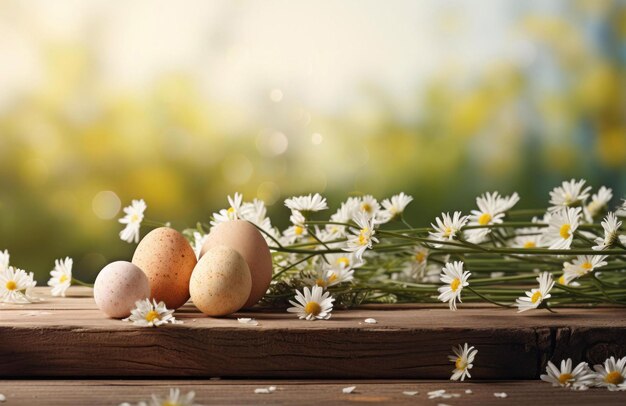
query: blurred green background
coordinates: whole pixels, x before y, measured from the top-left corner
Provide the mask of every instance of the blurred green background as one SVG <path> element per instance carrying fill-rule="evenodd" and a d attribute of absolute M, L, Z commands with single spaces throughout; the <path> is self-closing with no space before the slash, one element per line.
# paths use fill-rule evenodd
<path fill-rule="evenodd" d="M 135 246 L 118 240 L 120 209 L 134 198 L 146 199 L 149 219 L 167 221 L 181 229 L 209 219 L 211 213 L 226 206 L 226 195 L 240 190 L 247 201 L 257 196 L 267 202 L 274 224 L 285 226 L 289 218 L 282 199 L 294 194 L 319 192 L 328 197 L 332 210 L 350 194 L 371 193 L 380 199 L 403 190 L 416 198 L 407 217 L 416 224 L 427 224 L 441 211 L 472 208 L 476 194 L 489 190 L 521 193 L 520 207 L 546 206 L 548 190 L 566 178 L 583 177 L 596 187 L 604 183 L 622 197 L 626 189 L 626 3 L 615 1 L 305 1 L 190 1 L 169 3 L 149 1 L 4 1 L 0 6 L 0 249 L 9 249 L 13 265 L 35 272 L 40 283 L 45 281 L 56 257 L 73 256 L 77 275 L 88 281 L 110 260 L 129 259 Z"/>

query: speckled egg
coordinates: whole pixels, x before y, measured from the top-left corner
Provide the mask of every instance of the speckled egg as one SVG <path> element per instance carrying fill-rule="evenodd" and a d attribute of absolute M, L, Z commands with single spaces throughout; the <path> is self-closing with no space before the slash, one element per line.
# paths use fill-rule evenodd
<path fill-rule="evenodd" d="M 147 234 L 138 245 L 131 262 L 141 268 L 149 280 L 151 293 L 150 298 L 159 301 L 163 301 L 169 309 L 176 309 L 183 305 L 189 298 L 189 280 L 197 261 L 195 253 L 189 243 L 182 234 L 172 228 L 162 227 L 154 230 Z"/>
<path fill-rule="evenodd" d="M 207 252 L 200 260 L 193 271 L 190 282 L 190 292 L 193 303 L 204 313 L 211 316 L 221 316 L 233 313 L 242 308 L 249 297 L 252 284 L 251 273 L 245 260 L 235 249 L 221 245 L 217 245 Z"/>
<path fill-rule="evenodd" d="M 150 288 L 148 279 L 139 267 L 129 262 L 123 261 L 118 261 L 109 264 L 102 269 L 95 280 L 94 289 L 94 297 L 97 307 L 108 316 L 114 318 L 121 318 L 128 317 L 135 306 L 136 301 L 145 299 L 150 296 Z"/>
<path fill-rule="evenodd" d="M 201 257 L 212 248 L 218 245 L 224 245 L 232 248 L 238 251 L 245 260 L 249 267 L 252 279 L 252 286 L 249 297 L 243 307 L 250 307 L 257 303 L 265 294 L 270 284 L 272 276 L 272 259 L 268 245 L 262 235 L 255 226 L 246 221 L 240 220 L 226 222 L 219 224 L 212 229 L 203 246 L 201 252 Z"/>

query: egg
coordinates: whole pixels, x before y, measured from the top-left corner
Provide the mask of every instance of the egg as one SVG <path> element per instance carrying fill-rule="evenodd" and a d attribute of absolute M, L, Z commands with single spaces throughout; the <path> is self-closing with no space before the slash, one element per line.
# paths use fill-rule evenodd
<path fill-rule="evenodd" d="M 202 247 L 200 257 L 217 245 L 224 245 L 232 248 L 238 251 L 247 263 L 249 267 L 252 279 L 252 286 L 249 297 L 244 306 L 249 307 L 254 305 L 264 296 L 268 289 L 272 278 L 272 259 L 268 245 L 262 235 L 255 226 L 246 221 L 240 220 L 235 220 L 217 224 L 211 231 Z"/>
<path fill-rule="evenodd" d="M 123 261 L 118 261 L 109 264 L 102 269 L 95 280 L 94 287 L 94 297 L 97 307 L 108 316 L 114 318 L 121 318 L 128 317 L 135 306 L 136 301 L 145 299 L 150 296 L 150 288 L 148 279 L 139 267 L 129 262 Z"/>
<path fill-rule="evenodd" d="M 252 277 L 247 263 L 238 251 L 227 246 L 217 245 L 210 249 L 200 260 L 193 271 L 190 282 L 190 293 L 193 303 L 204 313 L 211 316 L 221 316 L 233 313 L 242 308 L 249 298 L 252 285 Z"/>
<path fill-rule="evenodd" d="M 171 228 L 164 227 L 153 230 L 139 242 L 131 262 L 141 268 L 149 280 L 151 293 L 150 298 L 158 301 L 163 301 L 169 309 L 176 309 L 183 305 L 189 298 L 189 281 L 197 261 L 195 253 L 189 243 L 182 234 Z"/>

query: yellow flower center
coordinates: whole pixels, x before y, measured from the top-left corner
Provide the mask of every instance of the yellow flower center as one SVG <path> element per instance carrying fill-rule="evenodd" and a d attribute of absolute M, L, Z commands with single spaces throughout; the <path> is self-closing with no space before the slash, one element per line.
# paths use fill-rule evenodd
<path fill-rule="evenodd" d="M 160 320 L 160 318 L 159 314 L 156 310 L 152 310 L 146 314 L 145 319 L 149 322 L 151 322 L 155 320 Z"/>
<path fill-rule="evenodd" d="M 480 225 L 486 225 L 491 221 L 492 217 L 489 213 L 483 213 L 478 219 L 479 226 Z"/>
<path fill-rule="evenodd" d="M 455 362 L 455 368 L 461 370 L 462 370 L 466 369 L 467 365 L 467 363 L 462 357 L 458 357 Z"/>
<path fill-rule="evenodd" d="M 294 229 L 294 233 L 299 236 L 303 234 L 303 228 L 299 226 L 295 226 Z"/>
<path fill-rule="evenodd" d="M 363 211 L 368 212 L 366 213 L 371 213 L 372 209 L 372 206 L 368 203 L 363 203 L 361 207 Z"/>
<path fill-rule="evenodd" d="M 537 301 L 541 300 L 542 296 L 540 291 L 537 291 L 532 295 L 531 300 L 531 301 L 533 304 L 539 302 Z"/>
<path fill-rule="evenodd" d="M 318 278 L 316 281 L 316 285 L 320 287 L 325 288 L 327 284 L 324 280 L 323 278 Z"/>
<path fill-rule="evenodd" d="M 570 236 L 570 231 L 571 227 L 569 224 L 566 224 L 562 225 L 559 232 L 560 236 L 564 239 L 568 239 Z"/>
<path fill-rule="evenodd" d="M 328 282 L 331 283 L 335 281 L 336 279 L 337 281 L 337 275 L 336 273 L 332 273 L 328 278 Z"/>
<path fill-rule="evenodd" d="M 449 237 L 452 233 L 453 231 L 451 227 L 446 227 L 443 234 L 445 237 Z"/>
<path fill-rule="evenodd" d="M 590 262 L 586 262 L 581 265 L 581 267 L 586 270 L 587 270 L 587 271 L 592 269 L 593 267 L 593 266 Z"/>
<path fill-rule="evenodd" d="M 368 240 L 367 235 L 369 233 L 369 229 L 367 228 L 365 228 L 360 231 L 360 232 L 358 240 L 359 245 L 366 245 L 368 244 Z"/>
<path fill-rule="evenodd" d="M 565 278 L 565 275 L 561 275 L 558 280 L 559 284 L 563 285 L 567 285 Z"/>
<path fill-rule="evenodd" d="M 315 316 L 317 316 L 321 311 L 321 306 L 316 302 L 308 302 L 305 307 L 305 309 L 304 309 L 307 314 L 311 314 Z"/>
<path fill-rule="evenodd" d="M 619 371 L 612 371 L 606 375 L 604 379 L 606 383 L 617 385 L 619 385 L 624 382 L 624 378 Z"/>
<path fill-rule="evenodd" d="M 345 257 L 342 257 L 337 260 L 337 264 L 343 266 L 341 267 L 345 268 L 349 267 L 350 263 L 350 262 L 349 258 Z"/>
<path fill-rule="evenodd" d="M 523 248 L 532 248 L 536 247 L 536 243 L 533 241 L 526 241 L 523 246 Z"/>
<path fill-rule="evenodd" d="M 418 263 L 422 263 L 425 259 L 425 254 L 423 252 L 419 252 L 415 254 L 415 259 Z"/>
<path fill-rule="evenodd" d="M 574 379 L 574 377 L 572 374 L 568 373 L 564 373 L 560 375 L 558 379 L 561 384 L 564 385 Z"/>
<path fill-rule="evenodd" d="M 451 289 L 456 292 L 456 291 L 459 287 L 461 283 L 460 279 L 459 278 L 455 278 L 450 284 Z"/>
<path fill-rule="evenodd" d="M 9 290 L 15 290 L 17 287 L 16 281 L 10 280 L 6 283 L 6 289 Z"/>
<path fill-rule="evenodd" d="M 140 218 L 139 219 L 139 215 L 135 214 L 132 214 L 131 217 L 131 222 L 134 223 L 139 222 Z"/>
<path fill-rule="evenodd" d="M 229 214 L 233 214 L 235 211 L 236 210 L 232 207 L 231 207 L 227 209 L 227 213 Z"/>
<path fill-rule="evenodd" d="M 59 281 L 61 283 L 62 283 L 68 280 L 68 276 L 64 274 L 60 276 Z"/>

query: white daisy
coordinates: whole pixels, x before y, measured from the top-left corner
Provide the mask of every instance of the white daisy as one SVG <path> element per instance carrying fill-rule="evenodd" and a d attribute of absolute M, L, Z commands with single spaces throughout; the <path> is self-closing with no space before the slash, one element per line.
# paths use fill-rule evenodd
<path fill-rule="evenodd" d="M 150 301 L 150 299 L 146 299 L 135 302 L 136 308 L 131 311 L 131 315 L 127 318 L 123 319 L 123 321 L 129 321 L 136 325 L 147 327 L 157 327 L 167 323 L 178 324 L 183 322 L 181 321 L 177 321 L 173 315 L 174 311 L 167 309 L 165 303 L 161 301 L 157 304 L 155 300 Z"/>
<path fill-rule="evenodd" d="M 338 267 L 329 269 L 327 264 L 320 262 L 319 261 L 317 269 L 317 276 L 310 282 L 320 287 L 325 288 L 347 282 L 351 282 L 354 278 L 354 269 Z"/>
<path fill-rule="evenodd" d="M 330 222 L 341 223 L 349 223 L 358 209 L 359 205 L 359 199 L 351 197 L 346 200 L 348 201 L 342 203 L 339 209 L 330 218 Z M 338 224 L 329 224 L 324 227 L 328 234 L 328 239 L 336 239 L 346 237 L 346 226 Z"/>
<path fill-rule="evenodd" d="M 502 218 L 504 217 L 504 213 L 501 209 L 500 204 L 500 197 L 498 192 L 491 193 L 486 193 L 476 199 L 476 203 L 479 209 L 480 210 L 472 210 L 468 218 L 470 226 L 485 226 L 493 224 L 498 224 L 502 223 Z M 491 228 L 478 228 L 465 231 L 468 241 L 476 244 L 483 242 L 486 236 L 491 232 Z"/>
<path fill-rule="evenodd" d="M 549 360 L 546 369 L 547 374 L 542 374 L 539 379 L 552 384 L 552 386 L 570 387 L 573 389 L 585 389 L 593 385 L 594 381 L 595 375 L 591 370 L 586 362 L 581 362 L 572 370 L 572 359 L 561 360 L 560 370 Z"/>
<path fill-rule="evenodd" d="M 605 259 L 608 257 L 604 255 L 579 255 L 576 259 L 571 262 L 564 262 L 564 273 L 563 278 L 566 285 L 576 279 L 592 272 L 598 268 L 607 265 Z"/>
<path fill-rule="evenodd" d="M 241 212 L 241 218 L 246 220 L 256 225 L 256 226 L 264 231 L 262 234 L 268 244 L 275 242 L 268 235 L 268 234 L 278 240 L 279 232 L 273 227 L 270 219 L 267 215 L 267 209 L 263 201 L 255 198 L 252 202 L 247 202 L 242 204 L 240 212 Z"/>
<path fill-rule="evenodd" d="M 414 280 L 423 277 L 427 266 L 428 262 L 429 249 L 420 245 L 418 245 L 413 248 L 410 259 L 405 265 L 405 270 L 410 277 Z"/>
<path fill-rule="evenodd" d="M 596 246 L 593 247 L 594 250 L 603 250 L 609 248 L 614 247 L 618 242 L 622 244 L 626 244 L 626 236 L 621 236 L 619 232 L 620 227 L 622 226 L 622 222 L 618 220 L 614 212 L 610 212 L 601 223 L 604 230 L 604 237 L 597 237 L 595 240 Z"/>
<path fill-rule="evenodd" d="M 610 391 L 622 390 L 626 390 L 626 356 L 617 360 L 612 356 L 604 361 L 604 365 L 595 365 L 594 368 L 596 372 L 595 377 L 595 385 L 601 387 L 607 387 Z"/>
<path fill-rule="evenodd" d="M 610 201 L 613 197 L 612 189 L 601 186 L 598 192 L 592 195 L 591 200 L 585 207 L 585 213 L 589 222 L 593 221 L 593 217 L 594 218 L 603 210 L 607 207 Z"/>
<path fill-rule="evenodd" d="M 353 216 L 354 220 L 359 213 L 365 213 L 368 217 L 372 218 L 376 217 L 379 213 L 380 209 L 380 205 L 374 197 L 370 195 L 366 195 L 360 198 L 359 205 L 356 212 Z"/>
<path fill-rule="evenodd" d="M 213 219 L 210 223 L 213 227 L 221 223 L 237 220 L 241 218 L 243 195 L 240 193 L 236 192 L 233 197 L 227 195 L 227 198 L 229 205 L 228 209 L 222 209 L 217 213 L 213 213 Z"/>
<path fill-rule="evenodd" d="M 438 290 L 441 294 L 437 298 L 443 302 L 449 302 L 449 306 L 452 311 L 457 310 L 456 301 L 462 302 L 461 297 L 461 292 L 464 287 L 469 285 L 468 279 L 471 274 L 469 271 L 464 271 L 463 268 L 464 264 L 460 260 L 452 263 L 446 263 L 444 267 L 442 268 L 440 276 L 440 281 L 447 285 L 439 287 Z"/>
<path fill-rule="evenodd" d="M 365 261 L 361 258 L 359 258 L 352 252 L 347 252 L 343 253 L 328 254 L 325 256 L 329 263 L 330 268 L 346 270 L 358 268 L 364 265 Z"/>
<path fill-rule="evenodd" d="M 513 246 L 519 248 L 531 249 L 539 247 L 541 243 L 542 234 L 539 228 L 529 228 L 525 229 L 521 229 L 516 232 L 524 235 L 518 235 L 513 241 Z"/>
<path fill-rule="evenodd" d="M 123 209 L 125 216 L 118 221 L 126 226 L 119 234 L 120 238 L 124 241 L 131 243 L 132 242 L 136 243 L 139 242 L 141 224 L 144 218 L 144 213 L 147 207 L 147 206 L 143 199 L 138 200 L 132 200 L 131 205 Z"/>
<path fill-rule="evenodd" d="M 316 192 L 314 195 L 312 195 L 292 197 L 285 200 L 285 206 L 292 210 L 296 210 L 302 212 L 306 215 L 309 212 L 315 212 L 323 210 L 328 209 L 326 199 Z"/>
<path fill-rule="evenodd" d="M 455 364 L 454 370 L 450 380 L 459 380 L 464 381 L 465 378 L 471 378 L 469 371 L 473 366 L 474 359 L 478 351 L 472 346 L 470 346 L 466 343 L 462 346 L 453 347 L 454 356 L 448 356 L 449 360 Z"/>
<path fill-rule="evenodd" d="M 549 249 L 569 249 L 573 240 L 574 233 L 579 225 L 581 217 L 581 209 L 578 207 L 574 208 L 564 208 L 554 213 L 550 218 L 548 227 L 544 229 L 542 237 L 542 244 L 549 247 Z"/>
<path fill-rule="evenodd" d="M 0 251 L 0 272 L 2 272 L 6 270 L 9 266 L 10 256 L 8 250 L 5 249 L 4 251 Z"/>
<path fill-rule="evenodd" d="M 382 201 L 383 210 L 381 216 L 385 221 L 389 221 L 401 218 L 406 207 L 413 199 L 413 197 L 405 194 L 402 191 L 400 194 L 392 196 L 390 199 L 386 199 Z"/>
<path fill-rule="evenodd" d="M 198 406 L 194 402 L 195 396 L 195 392 L 191 391 L 184 395 L 181 394 L 180 389 L 174 388 L 170 390 L 168 397 L 162 398 L 154 394 L 153 395 L 149 406 Z"/>
<path fill-rule="evenodd" d="M 31 290 L 36 286 L 36 282 L 34 279 L 34 275 L 32 272 L 28 274 L 23 270 L 9 266 L 4 271 L 0 272 L 0 302 L 9 303 L 30 303 L 37 300 L 34 296 L 31 295 Z"/>
<path fill-rule="evenodd" d="M 374 236 L 376 223 L 374 217 L 369 217 L 366 213 L 361 211 L 355 215 L 354 221 L 359 228 L 358 232 L 351 228 L 348 238 L 347 247 L 343 248 L 344 251 L 353 252 L 358 259 L 362 259 L 364 251 L 368 249 L 372 249 L 373 243 L 378 243 L 378 239 Z"/>
<path fill-rule="evenodd" d="M 516 305 L 520 312 L 538 308 L 541 303 L 551 297 L 550 291 L 553 287 L 555 283 L 552 278 L 551 274 L 548 272 L 542 272 L 536 279 L 539 283 L 539 288 L 534 288 L 530 291 L 525 292 L 526 296 L 520 297 L 516 300 Z"/>
<path fill-rule="evenodd" d="M 208 234 L 205 234 L 198 231 L 194 231 L 193 236 L 193 242 L 192 246 L 197 258 L 199 258 L 201 253 L 202 248 L 204 244 L 208 238 Z"/>
<path fill-rule="evenodd" d="M 329 292 L 323 293 L 324 289 L 318 286 L 314 286 L 310 289 L 304 286 L 302 294 L 300 291 L 296 290 L 295 302 L 291 300 L 289 301 L 294 307 L 287 308 L 287 312 L 296 313 L 300 319 L 312 320 L 321 319 L 330 319 L 334 298 L 331 297 Z"/>
<path fill-rule="evenodd" d="M 590 187 L 584 187 L 586 180 L 581 180 L 577 181 L 573 180 L 563 182 L 562 185 L 555 188 L 550 193 L 550 203 L 553 206 L 549 208 L 549 212 L 555 212 L 560 210 L 563 208 L 583 206 L 585 201 L 589 196 Z"/>
<path fill-rule="evenodd" d="M 66 290 L 71 286 L 72 278 L 72 272 L 73 262 L 72 258 L 67 257 L 63 260 L 59 259 L 55 260 L 55 267 L 50 273 L 51 277 L 48 282 L 48 286 L 52 287 L 52 296 L 61 296 L 65 297 Z"/>
<path fill-rule="evenodd" d="M 430 223 L 434 230 L 428 234 L 436 240 L 445 241 L 449 241 L 454 240 L 461 229 L 468 221 L 468 216 L 462 216 L 461 211 L 455 211 L 452 217 L 449 213 L 442 213 L 441 218 L 437 217 L 436 220 L 437 225 Z"/>

